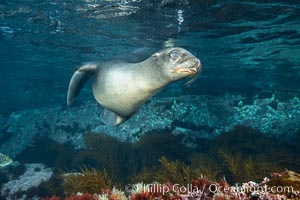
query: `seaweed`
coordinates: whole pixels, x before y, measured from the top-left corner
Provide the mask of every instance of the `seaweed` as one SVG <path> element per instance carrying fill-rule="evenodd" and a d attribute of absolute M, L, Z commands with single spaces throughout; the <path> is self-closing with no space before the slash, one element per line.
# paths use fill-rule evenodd
<path fill-rule="evenodd" d="M 170 133 L 166 131 L 156 131 L 158 132 L 153 132 L 145 134 L 134 146 L 135 150 L 136 148 L 139 153 L 140 151 L 140 156 L 142 159 L 141 167 L 142 166 L 150 167 L 157 166 L 161 163 L 157 160 L 163 156 L 169 159 L 179 159 L 186 162 L 186 158 L 190 150 L 190 149 L 186 148 L 182 143 L 182 136 L 175 136 Z"/>
<path fill-rule="evenodd" d="M 38 135 L 34 137 L 33 144 L 28 147 L 24 150 L 18 155 L 17 154 L 16 160 L 17 160 L 22 163 L 43 163 L 48 166 L 57 168 L 58 169 L 69 168 L 73 167 L 71 165 L 73 157 L 78 153 L 78 150 L 74 150 L 74 149 L 71 145 L 67 144 L 61 144 L 45 136 L 42 136 Z"/>
<path fill-rule="evenodd" d="M 233 154 L 224 148 L 220 148 L 217 152 L 222 159 L 223 163 L 229 171 L 235 182 L 237 180 L 235 179 L 240 179 L 243 173 L 240 167 L 241 167 L 242 163 L 242 157 L 240 153 L 237 153 Z"/>
<path fill-rule="evenodd" d="M 145 168 L 149 169 L 160 164 L 158 158 L 164 156 L 169 159 L 180 158 L 184 158 L 188 151 L 181 143 L 181 137 L 177 137 L 171 134 L 161 133 L 148 133 L 138 142 L 134 144 L 119 141 L 111 137 L 104 134 L 96 134 L 90 133 L 85 136 L 85 142 L 87 149 L 79 151 L 72 160 L 72 165 L 73 167 L 86 165 L 91 167 L 100 169 L 104 167 L 111 176 L 116 185 L 120 186 L 135 178 L 137 178 L 139 173 Z"/>
<path fill-rule="evenodd" d="M 195 177 L 194 173 L 191 168 L 191 167 L 184 164 L 184 163 L 177 160 L 173 162 L 170 162 L 167 158 L 163 157 L 158 161 L 161 163 L 161 168 L 159 172 L 154 176 L 156 180 L 162 183 L 166 183 L 168 182 L 182 184 L 186 184 Z"/>
<path fill-rule="evenodd" d="M 137 181 L 137 180 L 150 183 L 154 181 L 157 181 L 161 183 L 167 183 L 186 184 L 190 182 L 190 180 L 191 180 L 200 176 L 201 176 L 201 172 L 196 170 L 194 170 L 189 166 L 182 162 L 178 160 L 173 161 L 169 161 L 166 157 L 162 157 L 159 159 L 160 165 L 160 167 L 151 168 L 149 169 L 145 169 L 139 174 L 134 176 L 133 180 L 131 181 Z"/>
<path fill-rule="evenodd" d="M 130 166 L 128 164 L 132 164 L 131 168 L 135 169 L 134 168 L 133 164 L 139 162 L 134 160 L 136 157 L 131 155 L 135 153 L 132 148 L 131 144 L 121 142 L 113 138 L 103 134 L 94 134 L 90 133 L 85 136 L 85 143 L 88 149 L 81 150 L 74 156 L 72 160 L 72 164 L 73 168 L 80 166 L 87 166 L 98 169 L 105 168 L 115 182 L 123 183 L 126 182 L 127 176 L 130 170 Z"/>
<path fill-rule="evenodd" d="M 268 160 L 260 160 L 251 156 L 251 155 L 246 156 L 241 154 L 242 153 L 236 152 L 234 153 L 225 148 L 221 148 L 218 150 L 218 154 L 220 157 L 226 170 L 228 171 L 227 176 L 228 174 L 230 178 L 229 180 L 234 183 L 235 182 L 241 182 L 249 180 L 256 180 L 264 176 L 268 175 L 272 172 L 280 170 L 280 167 L 275 163 Z"/>
<path fill-rule="evenodd" d="M 199 177 L 205 177 L 209 180 L 216 181 L 223 177 L 231 184 L 250 180 L 254 181 L 266 176 L 273 172 L 281 171 L 286 167 L 295 171 L 299 171 L 299 141 L 300 137 L 296 136 L 294 140 L 290 141 L 282 141 L 264 136 L 255 129 L 239 126 L 234 130 L 223 134 L 208 142 L 200 143 L 201 148 L 197 149 L 189 149 L 182 144 L 182 136 L 175 136 L 166 131 L 160 132 L 147 133 L 140 141 L 134 144 L 119 141 L 111 137 L 104 134 L 89 133 L 85 135 L 85 141 L 86 149 L 74 150 L 71 146 L 66 144 L 62 145 L 48 138 L 40 136 L 35 138 L 35 143 L 20 154 L 17 159 L 23 162 L 42 162 L 54 167 L 55 171 L 58 169 L 77 172 L 85 168 L 91 169 L 105 173 L 109 177 L 111 184 L 118 187 L 122 187 L 130 182 L 135 183 L 142 181 L 149 183 L 154 181 L 158 181 L 163 183 L 170 182 L 181 184 L 185 184 Z M 53 189 L 53 193 L 61 195 Z M 74 186 L 78 183 L 74 181 Z"/>
<path fill-rule="evenodd" d="M 200 152 L 201 153 L 196 153 L 190 156 L 189 161 L 191 165 L 192 169 L 196 171 L 195 173 L 198 174 L 202 174 L 200 175 L 209 179 L 209 180 L 216 181 L 221 171 L 221 166 L 214 158 L 214 157 L 204 153 Z"/>
<path fill-rule="evenodd" d="M 108 188 L 112 187 L 112 181 L 110 177 L 108 175 L 105 169 L 101 170 L 102 171 L 95 169 L 85 167 L 81 169 L 80 173 L 75 173 L 65 174 L 64 176 L 64 180 L 63 187 L 66 194 L 70 195 L 73 193 L 77 193 L 77 192 L 93 194 L 96 193 L 100 194 L 104 190 Z"/>
<path fill-rule="evenodd" d="M 224 133 L 217 137 L 213 139 L 209 145 L 208 151 L 216 152 L 220 148 L 225 147 L 231 152 L 239 152 L 243 154 L 249 155 L 253 155 L 257 156 L 264 155 L 272 153 L 273 148 L 269 147 L 274 147 L 278 150 L 277 148 L 279 141 L 273 138 L 268 138 L 258 131 L 250 127 L 244 126 L 238 125 L 240 126 L 236 126 L 234 130 Z"/>

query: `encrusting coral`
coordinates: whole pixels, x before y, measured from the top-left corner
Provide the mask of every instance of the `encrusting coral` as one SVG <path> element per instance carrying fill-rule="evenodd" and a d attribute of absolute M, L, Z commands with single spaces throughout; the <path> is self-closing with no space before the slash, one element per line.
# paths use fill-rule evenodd
<path fill-rule="evenodd" d="M 239 185 L 237 184 L 233 186 L 229 185 L 225 180 L 215 181 L 210 181 L 204 177 L 200 177 L 192 180 L 187 185 L 174 184 L 170 182 L 162 183 L 155 182 L 150 184 L 140 183 L 125 186 L 126 194 L 120 190 L 116 189 L 117 188 L 103 190 L 101 193 L 73 193 L 68 197 L 64 198 L 67 200 L 153 200 L 157 199 L 166 200 L 197 200 L 201 199 L 206 200 L 239 200 L 243 199 L 248 200 L 256 199 L 275 200 L 289 199 L 296 200 L 300 198 L 299 184 L 300 182 L 300 174 L 290 171 L 284 171 L 286 172 L 273 174 L 276 177 L 264 178 L 262 182 L 256 183 L 251 181 L 243 183 Z M 59 198 L 54 196 L 50 198 L 46 198 L 43 200 L 59 200 Z M 282 186 L 290 186 L 288 188 Z"/>
<path fill-rule="evenodd" d="M 288 170 L 282 173 L 274 173 L 272 174 L 272 178 L 268 183 L 269 186 L 283 186 L 281 187 L 289 186 L 293 186 L 293 189 L 297 191 L 300 191 L 300 174 L 294 172 L 292 171 L 288 171 Z"/>

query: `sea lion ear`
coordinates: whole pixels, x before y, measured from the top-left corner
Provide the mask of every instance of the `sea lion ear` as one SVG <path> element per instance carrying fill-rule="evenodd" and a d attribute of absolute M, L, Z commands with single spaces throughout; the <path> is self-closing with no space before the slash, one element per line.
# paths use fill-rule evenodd
<path fill-rule="evenodd" d="M 152 53 L 152 57 L 159 57 L 160 55 L 160 53 L 158 52 L 153 54 Z"/>

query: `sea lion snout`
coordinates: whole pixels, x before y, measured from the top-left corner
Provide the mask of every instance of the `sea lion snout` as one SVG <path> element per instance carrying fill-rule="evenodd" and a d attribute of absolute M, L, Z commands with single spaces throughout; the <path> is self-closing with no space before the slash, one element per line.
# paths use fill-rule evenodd
<path fill-rule="evenodd" d="M 192 75 L 198 74 L 201 70 L 201 65 L 202 67 L 201 62 L 201 61 L 195 57 L 193 62 L 195 63 L 189 68 L 191 72 L 191 76 Z"/>
<path fill-rule="evenodd" d="M 173 73 L 178 74 L 184 74 L 186 76 L 192 76 L 198 74 L 201 70 L 201 63 L 199 59 L 193 56 L 194 57 L 190 57 L 179 64 L 172 70 Z"/>

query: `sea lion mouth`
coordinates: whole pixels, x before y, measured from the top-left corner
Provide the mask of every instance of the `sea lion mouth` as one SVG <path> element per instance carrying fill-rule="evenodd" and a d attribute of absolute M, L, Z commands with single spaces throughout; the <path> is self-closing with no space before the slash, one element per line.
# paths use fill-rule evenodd
<path fill-rule="evenodd" d="M 201 63 L 199 59 L 195 58 L 191 58 L 184 61 L 177 66 L 171 71 L 174 73 L 179 74 L 183 74 L 190 77 L 194 76 L 200 73 L 201 67 Z"/>
<path fill-rule="evenodd" d="M 188 87 L 197 79 L 200 73 L 201 69 L 201 63 L 199 59 L 195 58 L 190 58 L 184 61 L 179 65 L 172 70 L 173 73 L 178 74 L 182 74 L 187 77 L 191 77 L 191 79 L 186 83 L 184 84 Z"/>

